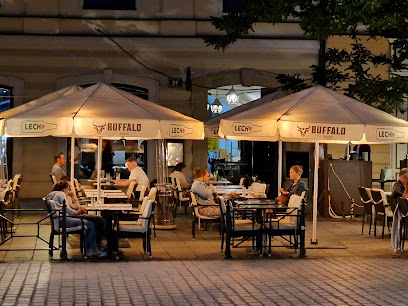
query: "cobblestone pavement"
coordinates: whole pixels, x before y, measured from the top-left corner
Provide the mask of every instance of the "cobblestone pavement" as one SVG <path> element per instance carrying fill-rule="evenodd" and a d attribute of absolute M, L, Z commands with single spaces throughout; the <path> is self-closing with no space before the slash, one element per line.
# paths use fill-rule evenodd
<path fill-rule="evenodd" d="M 314 305 L 322 304 L 351 305 L 403 305 L 408 303 L 408 293 L 406 289 L 408 276 L 408 266 L 404 258 L 383 259 L 363 258 L 333 258 L 329 259 L 282 259 L 197 261 L 111 262 L 98 263 L 92 262 L 42 262 L 4 263 L 0 264 L 0 305 L 180 305 L 297 305 L 301 304 Z"/>

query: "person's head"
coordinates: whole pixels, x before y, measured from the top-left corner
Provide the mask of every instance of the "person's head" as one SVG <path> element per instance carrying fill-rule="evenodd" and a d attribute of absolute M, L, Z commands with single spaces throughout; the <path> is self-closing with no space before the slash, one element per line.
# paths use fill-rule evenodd
<path fill-rule="evenodd" d="M 62 176 L 59 181 L 61 182 L 61 181 L 65 182 L 69 182 L 70 180 L 68 176 Z"/>
<path fill-rule="evenodd" d="M 68 182 L 60 181 L 54 185 L 53 190 L 54 191 L 62 191 L 66 193 L 68 190 L 69 185 Z"/>
<path fill-rule="evenodd" d="M 131 157 L 126 160 L 126 164 L 129 171 L 131 171 L 135 168 L 138 167 L 137 163 L 137 159 L 135 157 Z"/>
<path fill-rule="evenodd" d="M 186 165 L 182 162 L 179 163 L 174 167 L 173 172 L 176 171 L 182 172 L 186 167 Z"/>
<path fill-rule="evenodd" d="M 197 179 L 203 181 L 204 183 L 208 183 L 210 176 L 210 172 L 206 169 L 204 168 L 194 169 L 194 174 Z"/>
<path fill-rule="evenodd" d="M 290 179 L 294 181 L 298 181 L 300 178 L 303 172 L 303 167 L 298 165 L 295 165 L 291 167 L 289 173 Z"/>
<path fill-rule="evenodd" d="M 407 185 L 408 177 L 408 168 L 402 168 L 399 173 L 399 179 L 403 184 L 405 186 Z"/>
<path fill-rule="evenodd" d="M 63 153 L 61 152 L 59 153 L 58 153 L 54 155 L 54 159 L 55 163 L 59 166 L 62 166 L 66 164 L 66 159 Z"/>

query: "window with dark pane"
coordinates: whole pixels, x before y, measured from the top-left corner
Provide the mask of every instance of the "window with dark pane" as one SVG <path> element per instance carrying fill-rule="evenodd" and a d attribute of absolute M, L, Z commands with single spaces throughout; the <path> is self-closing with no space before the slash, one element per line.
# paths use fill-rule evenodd
<path fill-rule="evenodd" d="M 111 10 L 136 10 L 136 1 L 134 0 L 84 0 L 83 9 L 99 9 L 104 10 L 102 9 Z"/>
<path fill-rule="evenodd" d="M 235 0 L 223 0 L 223 13 L 241 13 L 243 10 L 244 6 L 241 1 Z"/>

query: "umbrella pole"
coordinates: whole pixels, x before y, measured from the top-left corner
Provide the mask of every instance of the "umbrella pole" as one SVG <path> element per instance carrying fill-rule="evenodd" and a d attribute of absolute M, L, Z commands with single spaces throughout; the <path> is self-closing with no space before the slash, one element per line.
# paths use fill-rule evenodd
<path fill-rule="evenodd" d="M 71 183 L 74 187 L 74 180 L 75 176 L 74 172 L 75 154 L 75 137 L 71 137 L 71 156 L 70 173 L 70 177 Z"/>
<path fill-rule="evenodd" d="M 97 203 L 102 203 L 101 198 L 101 177 L 102 151 L 102 137 L 98 137 L 98 154 L 97 173 Z"/>
<path fill-rule="evenodd" d="M 282 157 L 283 145 L 282 141 L 279 141 L 278 144 L 278 182 L 277 187 L 278 185 L 278 192 L 282 185 Z M 278 193 L 279 195 L 279 192 Z"/>
<path fill-rule="evenodd" d="M 314 161 L 314 171 L 313 200 L 313 219 L 312 238 L 311 242 L 312 244 L 316 244 L 318 243 L 317 238 L 317 210 L 318 190 L 318 177 L 319 157 L 319 142 L 317 141 L 315 142 Z"/>

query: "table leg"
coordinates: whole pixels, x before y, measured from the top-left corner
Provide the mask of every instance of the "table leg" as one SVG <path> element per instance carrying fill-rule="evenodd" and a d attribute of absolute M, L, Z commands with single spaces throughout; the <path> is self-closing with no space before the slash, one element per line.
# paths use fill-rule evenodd
<path fill-rule="evenodd" d="M 112 212 L 110 211 L 106 211 L 106 216 L 105 214 L 106 222 L 106 228 L 105 232 L 107 241 L 107 253 L 108 257 L 111 257 L 115 248 L 114 243 L 115 240 L 113 236 L 112 219 Z"/>

